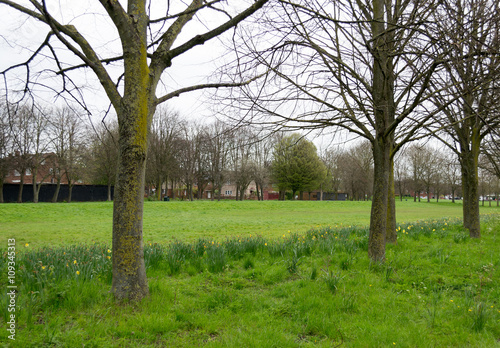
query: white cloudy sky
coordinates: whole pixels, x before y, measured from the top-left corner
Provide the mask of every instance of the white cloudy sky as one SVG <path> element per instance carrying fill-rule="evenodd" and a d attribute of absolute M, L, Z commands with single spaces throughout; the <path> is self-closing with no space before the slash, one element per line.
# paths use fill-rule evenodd
<path fill-rule="evenodd" d="M 75 25 L 86 37 L 101 57 L 112 57 L 121 54 L 121 48 L 116 31 L 97 0 L 47 0 L 47 7 L 61 22 Z M 25 61 L 44 39 L 48 31 L 46 26 L 26 17 L 4 5 L 0 5 L 4 19 L 0 24 L 0 70 L 19 62 Z M 221 56 L 225 52 L 219 39 L 215 39 L 202 46 L 196 48 L 182 56 L 174 59 L 172 67 L 166 71 L 162 79 L 170 92 L 178 88 L 196 84 L 208 82 L 211 74 L 221 62 Z M 87 104 L 95 107 L 95 113 L 105 109 L 108 104 L 107 99 L 99 84 L 90 70 L 80 71 L 71 75 L 80 86 L 85 86 Z M 169 104 L 187 117 L 207 116 L 211 113 L 202 92 L 192 92 L 183 96 L 173 99 Z M 207 17 L 192 20 L 185 28 L 178 39 L 179 44 L 221 22 L 224 18 L 211 11 L 206 11 Z M 60 83 L 47 75 L 35 76 L 38 82 L 56 87 Z M 68 54 L 64 48 L 59 48 L 58 53 L 68 63 L 81 63 L 72 54 Z M 25 79 L 25 69 L 20 69 L 17 74 L 12 73 L 8 76 L 15 79 L 9 82 L 16 81 L 18 87 Z M 53 64 L 41 59 L 32 68 L 32 74 L 38 69 L 47 68 L 55 68 Z M 55 102 L 53 96 L 46 94 L 38 94 L 49 103 Z M 158 13 L 160 17 L 166 10 L 159 7 L 152 9 L 152 13 Z M 122 69 L 116 69 L 113 76 L 118 76 Z M 167 3 L 163 1 L 155 1 L 154 5 Z M 240 8 L 243 1 L 238 1 Z M 28 2 L 21 0 L 21 4 Z M 177 1 L 181 6 L 183 2 Z"/>

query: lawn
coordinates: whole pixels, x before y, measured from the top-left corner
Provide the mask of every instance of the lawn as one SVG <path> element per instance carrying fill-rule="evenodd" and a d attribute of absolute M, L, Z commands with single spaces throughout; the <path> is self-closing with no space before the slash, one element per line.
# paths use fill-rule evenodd
<path fill-rule="evenodd" d="M 144 241 L 167 242 L 174 240 L 195 240 L 202 237 L 220 240 L 233 235 L 261 235 L 269 237 L 279 236 L 288 231 L 301 232 L 318 225 L 344 226 L 349 225 L 365 226 L 369 224 L 370 202 L 354 202 L 246 201 L 223 201 L 219 202 L 203 201 L 186 202 L 175 201 L 171 202 L 145 202 L 144 213 Z M 60 244 L 97 241 L 107 243 L 111 242 L 112 202 L 89 203 L 53 204 L 49 203 L 27 204 L 8 204 L 0 205 L 0 245 L 4 246 L 7 238 L 15 238 L 20 243 L 30 243 L 37 246 Z M 397 201 L 397 222 L 404 222 L 445 217 L 460 217 L 462 213 L 462 205 L 458 203 L 453 204 L 449 202 L 414 203 L 413 201 Z M 482 213 L 500 212 L 498 206 L 480 208 Z"/>
<path fill-rule="evenodd" d="M 110 229 L 112 205 L 108 203 L 2 205 L 1 241 L 7 248 L 7 238 L 16 238 L 16 280 L 19 287 L 16 296 L 16 341 L 8 340 L 8 330 L 0 331 L 0 341 L 7 347 L 387 347 L 500 347 L 500 210 L 496 207 L 482 207 L 482 239 L 472 241 L 460 225 L 461 204 L 398 202 L 398 245 L 387 245 L 386 263 L 370 263 L 367 257 L 369 202 L 145 202 L 145 257 L 151 296 L 137 304 L 115 304 L 111 295 Z M 0 325 L 6 328 L 10 299 L 5 291 L 0 294 Z M 7 287 L 7 258 L 5 252 L 0 263 L 0 287 Z"/>

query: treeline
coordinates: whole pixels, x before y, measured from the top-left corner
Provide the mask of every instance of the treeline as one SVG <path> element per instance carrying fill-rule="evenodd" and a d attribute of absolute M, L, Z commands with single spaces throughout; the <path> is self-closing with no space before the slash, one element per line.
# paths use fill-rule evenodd
<path fill-rule="evenodd" d="M 304 192 L 344 192 L 352 200 L 371 200 L 373 185 L 373 158 L 370 143 L 363 142 L 347 147 L 331 147 L 319 153 L 315 145 L 297 133 L 267 132 L 250 127 L 233 127 L 220 121 L 203 124 L 187 120 L 168 108 L 159 108 L 151 123 L 146 174 L 147 193 L 150 197 L 160 200 L 165 192 L 162 188 L 171 187 L 172 198 L 201 199 L 206 188 L 211 185 L 211 200 L 224 197 L 223 186 L 229 182 L 237 188 L 232 197 L 243 201 L 245 191 L 251 182 L 255 182 L 257 199 L 263 200 L 263 190 L 273 185 L 282 200 L 286 197 L 302 199 Z M 34 203 L 38 201 L 41 184 L 49 178 L 51 183 L 57 184 L 52 201 L 57 202 L 61 183 L 68 184 L 70 202 L 72 187 L 77 183 L 108 185 L 108 200 L 111 200 L 111 187 L 115 184 L 118 156 L 118 131 L 116 122 L 102 122 L 93 126 L 80 114 L 71 108 L 42 109 L 27 105 L 16 108 L 2 107 L 0 173 L 1 182 L 14 173 L 18 174 L 20 187 L 18 201 L 22 201 L 23 186 L 27 174 L 32 175 Z M 453 200 L 462 195 L 460 164 L 452 154 L 436 147 L 415 143 L 401 151 L 395 160 L 394 170 L 395 192 L 400 198 L 412 196 L 414 200 L 446 197 Z M 492 157 L 495 151 L 489 151 L 480 157 L 479 185 L 482 197 L 498 197 L 500 190 L 499 177 L 495 170 L 496 158 Z"/>

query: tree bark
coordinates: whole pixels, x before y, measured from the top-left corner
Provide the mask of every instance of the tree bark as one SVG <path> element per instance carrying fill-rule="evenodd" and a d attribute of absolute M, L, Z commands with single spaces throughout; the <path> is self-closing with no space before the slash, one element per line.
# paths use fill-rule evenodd
<path fill-rule="evenodd" d="M 55 203 L 57 203 L 58 198 L 60 190 L 61 180 L 62 179 L 58 178 L 56 186 L 56 189 L 52 198 L 52 202 Z"/>
<path fill-rule="evenodd" d="M 38 190 L 37 175 L 37 170 L 35 167 L 32 172 L 32 180 L 33 198 L 33 203 L 38 203 L 39 199 L 38 196 L 39 188 Z"/>
<path fill-rule="evenodd" d="M 464 227 L 469 230 L 469 234 L 471 238 L 480 238 L 480 226 L 479 203 L 479 191 L 478 168 L 479 144 L 474 144 L 473 142 L 471 151 L 462 150 L 461 161 L 462 159 L 462 183 L 464 199 L 463 209 Z"/>
<path fill-rule="evenodd" d="M 389 184 L 388 198 L 387 221 L 386 243 L 397 244 L 396 219 L 395 195 L 394 170 L 394 162 L 391 157 L 390 163 Z"/>
<path fill-rule="evenodd" d="M 107 201 L 111 201 L 112 200 L 111 195 L 111 184 L 112 183 L 108 182 L 107 189 Z"/>
<path fill-rule="evenodd" d="M 385 260 L 385 250 L 388 213 L 388 191 L 390 167 L 390 162 L 389 158 L 390 152 L 389 147 L 383 139 L 378 139 L 373 143 L 374 163 L 374 172 L 373 195 L 371 210 L 369 238 L 368 255 L 372 261 L 379 262 Z"/>
<path fill-rule="evenodd" d="M 120 121 L 120 139 L 119 144 L 120 150 L 117 183 L 115 187 L 115 193 L 113 209 L 113 275 L 112 288 L 116 299 L 121 300 L 125 299 L 140 300 L 149 294 L 149 290 L 147 280 L 144 261 L 143 240 L 142 230 L 143 226 L 143 212 L 146 156 L 147 146 L 148 111 L 141 106 L 148 101 L 144 93 L 138 95 L 136 100 L 132 95 L 128 102 L 124 102 L 123 114 L 119 115 Z"/>
<path fill-rule="evenodd" d="M 22 203 L 22 199 L 24 183 L 24 175 L 25 174 L 21 173 L 19 187 L 17 201 L 17 203 Z"/>

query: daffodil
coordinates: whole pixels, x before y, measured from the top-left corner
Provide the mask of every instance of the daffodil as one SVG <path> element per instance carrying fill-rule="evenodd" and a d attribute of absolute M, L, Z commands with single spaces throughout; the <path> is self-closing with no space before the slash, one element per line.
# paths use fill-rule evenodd
<path fill-rule="evenodd" d="M 79 275 L 81 273 L 78 271 L 76 271 L 76 274 Z"/>

